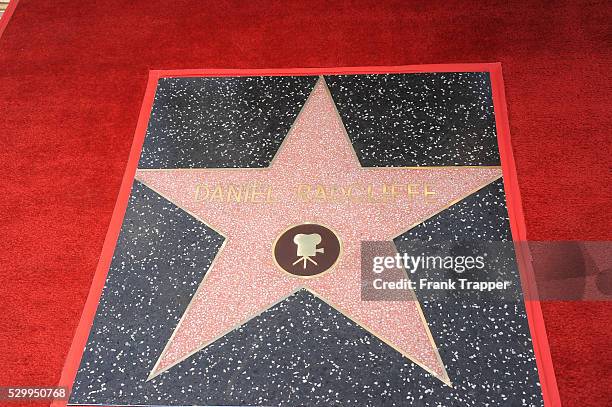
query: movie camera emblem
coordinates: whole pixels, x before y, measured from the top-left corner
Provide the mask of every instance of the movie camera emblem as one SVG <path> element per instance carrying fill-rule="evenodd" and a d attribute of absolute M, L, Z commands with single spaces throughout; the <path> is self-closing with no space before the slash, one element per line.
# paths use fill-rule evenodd
<path fill-rule="evenodd" d="M 341 243 L 337 234 L 329 228 L 315 223 L 303 223 L 289 228 L 280 234 L 273 245 L 273 255 L 276 265 L 282 270 L 294 276 L 307 278 L 317 276 L 333 268 L 341 255 Z"/>

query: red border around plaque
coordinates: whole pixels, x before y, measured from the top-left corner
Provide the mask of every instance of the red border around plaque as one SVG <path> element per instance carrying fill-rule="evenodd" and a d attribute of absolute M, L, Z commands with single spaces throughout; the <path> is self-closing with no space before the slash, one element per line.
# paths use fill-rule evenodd
<path fill-rule="evenodd" d="M 96 312 L 119 235 L 129 198 L 132 185 L 138 164 L 159 79 L 164 77 L 247 76 L 285 76 L 360 74 L 415 73 L 458 72 L 488 72 L 490 76 L 493 104 L 504 186 L 512 236 L 515 243 L 517 259 L 525 298 L 525 304 L 545 407 L 561 405 L 542 313 L 536 294 L 532 292 L 534 285 L 534 276 L 529 254 L 526 248 L 526 230 L 510 136 L 510 132 L 501 63 L 466 63 L 464 64 L 446 64 L 325 68 L 257 69 L 193 69 L 171 70 L 150 70 L 147 84 L 136 127 L 135 133 L 127 164 L 100 257 L 87 299 L 60 377 L 59 386 L 72 387 Z M 50 404 L 55 407 L 67 406 L 67 400 L 55 400 Z M 0 23 L 1 33 L 8 19 L 4 17 Z"/>

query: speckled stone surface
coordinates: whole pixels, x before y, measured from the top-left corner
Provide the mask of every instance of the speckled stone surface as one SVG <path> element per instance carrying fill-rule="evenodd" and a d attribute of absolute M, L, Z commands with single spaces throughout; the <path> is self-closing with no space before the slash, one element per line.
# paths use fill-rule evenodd
<path fill-rule="evenodd" d="M 500 168 L 480 167 L 442 167 L 422 169 L 361 167 L 346 133 L 324 80 L 320 78 L 270 166 L 264 169 L 150 169 L 137 171 L 136 178 L 167 199 L 229 238 L 227 243 L 216 258 L 214 267 L 209 272 L 152 372 L 156 376 L 228 331 L 250 319 L 300 288 L 307 288 L 349 318 L 356 321 L 410 359 L 444 380 L 449 381 L 417 304 L 413 301 L 362 301 L 359 262 L 361 241 L 379 240 L 391 241 L 394 237 L 501 176 Z M 326 225 L 336 232 L 342 242 L 342 255 L 331 272 L 304 280 L 279 271 L 272 259 L 273 243 L 283 230 L 306 221 Z M 209 199 L 215 194 L 208 191 L 208 199 L 194 200 L 194 189 L 203 182 L 209 185 L 264 185 L 271 188 L 273 199 L 263 204 L 230 202 L 226 199 Z M 339 199 L 334 203 L 295 198 L 296 186 L 307 183 L 322 185 L 350 185 L 362 190 L 360 199 Z M 394 199 L 373 203 L 363 198 L 364 188 L 355 184 L 380 186 L 392 182 L 398 185 L 428 185 L 436 194 L 427 198 L 402 194 Z M 232 287 L 230 295 L 226 295 L 227 287 Z"/>
<path fill-rule="evenodd" d="M 444 300 L 430 301 L 416 290 L 434 338 L 438 338 L 440 354 L 453 380 L 453 389 L 444 389 L 444 402 L 440 399 L 432 405 L 473 406 L 489 405 L 496 406 L 543 406 L 541 391 L 524 304 L 520 294 L 505 298 L 492 294 L 456 290 L 447 292 Z M 483 189 L 398 237 L 394 241 L 400 253 L 410 252 L 411 240 L 424 240 L 432 243 L 456 241 L 459 251 L 463 245 L 477 244 L 482 246 L 482 242 L 508 242 L 489 245 L 488 249 L 498 249 L 495 254 L 504 266 L 498 273 L 519 287 L 520 281 L 512 251 L 509 223 L 502 180 L 496 181 Z M 422 270 L 414 275 L 415 280 L 423 276 Z M 481 249 L 478 254 L 487 252 Z M 438 276 L 442 279 L 450 276 Z"/>
<path fill-rule="evenodd" d="M 222 237 L 136 180 L 102 298 L 70 399 L 70 404 L 137 405 L 378 406 L 542 406 L 536 368 L 523 304 L 500 301 L 475 302 L 460 296 L 443 302 L 422 302 L 423 310 L 453 384 L 452 389 L 306 291 L 300 291 L 148 382 L 148 375 L 222 243 Z M 250 96 L 250 103 L 216 99 L 220 97 L 240 98 L 233 78 L 222 79 L 198 78 L 167 79 L 164 97 L 158 92 L 152 115 L 167 112 L 177 119 L 154 118 L 146 137 L 162 137 L 154 142 L 146 142 L 139 168 L 214 167 L 254 167 L 267 165 L 295 117 L 276 119 L 282 122 L 272 133 L 262 129 L 260 121 L 242 120 L 258 109 L 285 109 L 261 100 L 305 100 L 316 78 L 283 79 L 274 86 L 262 79 L 262 91 Z M 490 165 L 498 162 L 496 145 L 488 139 L 495 134 L 492 118 L 486 119 L 464 112 L 459 136 L 445 132 L 456 144 L 433 137 L 429 143 L 415 143 L 379 124 L 389 120 L 376 117 L 384 111 L 371 111 L 367 120 L 359 122 L 366 95 L 357 100 L 356 94 L 371 86 L 359 85 L 359 78 L 326 78 L 362 165 L 377 166 L 446 165 Z M 411 239 L 506 240 L 510 237 L 501 182 L 496 182 L 395 239 L 399 249 Z M 459 94 L 470 88 L 476 95 L 488 90 L 486 74 L 435 74 L 445 78 L 409 74 L 418 78 L 399 78 L 386 88 L 385 79 L 369 75 L 365 82 L 382 87 L 378 94 L 398 94 L 397 83 L 411 83 L 417 91 L 405 90 L 421 110 L 442 85 Z M 202 132 L 202 124 L 186 117 L 213 117 L 215 131 Z M 425 118 L 410 126 L 426 134 L 432 124 Z M 453 75 L 468 76 L 472 84 L 444 79 Z M 464 151 L 466 133 L 477 147 Z M 297 115 L 300 105 L 285 111 L 284 115 Z M 235 89 L 220 94 L 216 89 Z"/>
<path fill-rule="evenodd" d="M 332 95 L 363 166 L 439 166 L 462 165 L 499 165 L 499 154 L 497 146 L 489 73 L 466 72 L 462 73 L 430 73 L 374 75 L 348 75 L 326 76 Z"/>
<path fill-rule="evenodd" d="M 470 241 L 507 242 L 512 240 L 504 190 L 502 180 L 492 182 L 489 186 L 482 189 L 449 208 L 439 215 L 425 221 L 407 233 L 395 239 L 396 245 L 403 240 L 416 239 L 447 241 Z"/>
<path fill-rule="evenodd" d="M 195 78 L 160 78 L 158 85 L 138 168 L 199 168 L 222 167 L 263 167 L 267 165 L 293 123 L 316 81 L 317 76 L 298 76 L 292 77 L 269 76 L 265 77 Z"/>

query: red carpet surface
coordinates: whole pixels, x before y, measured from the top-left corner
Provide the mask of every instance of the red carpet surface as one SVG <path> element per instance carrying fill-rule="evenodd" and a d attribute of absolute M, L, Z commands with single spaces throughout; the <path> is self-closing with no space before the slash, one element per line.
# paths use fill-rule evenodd
<path fill-rule="evenodd" d="M 609 69 L 612 62 L 611 6 L 604 1 L 530 2 L 380 1 L 310 2 L 216 1 L 117 1 L 20 0 L 0 40 L 0 217 L 0 385 L 55 386 L 80 316 L 101 249 L 128 156 L 149 69 L 326 67 L 473 62 L 501 62 L 503 66 L 513 143 L 529 238 L 533 240 L 610 240 L 612 203 L 610 188 L 612 147 Z M 543 310 L 563 406 L 605 406 L 612 400 L 611 303 L 600 302 L 546 302 Z"/>

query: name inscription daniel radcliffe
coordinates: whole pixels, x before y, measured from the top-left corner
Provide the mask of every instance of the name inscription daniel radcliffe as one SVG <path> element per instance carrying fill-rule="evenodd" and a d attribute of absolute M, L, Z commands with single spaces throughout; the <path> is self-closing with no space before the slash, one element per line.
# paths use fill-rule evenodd
<path fill-rule="evenodd" d="M 293 199 L 302 202 L 325 202 L 330 203 L 355 202 L 388 203 L 402 200 L 408 202 L 419 199 L 428 200 L 432 199 L 436 193 L 429 184 L 407 184 L 403 183 L 393 184 L 362 184 L 340 185 L 306 184 L 299 184 L 287 191 L 284 187 L 281 192 L 268 185 L 252 184 L 241 185 L 223 184 L 210 185 L 203 183 L 195 186 L 194 201 L 199 202 L 257 203 L 261 204 L 277 202 L 281 199 Z"/>

